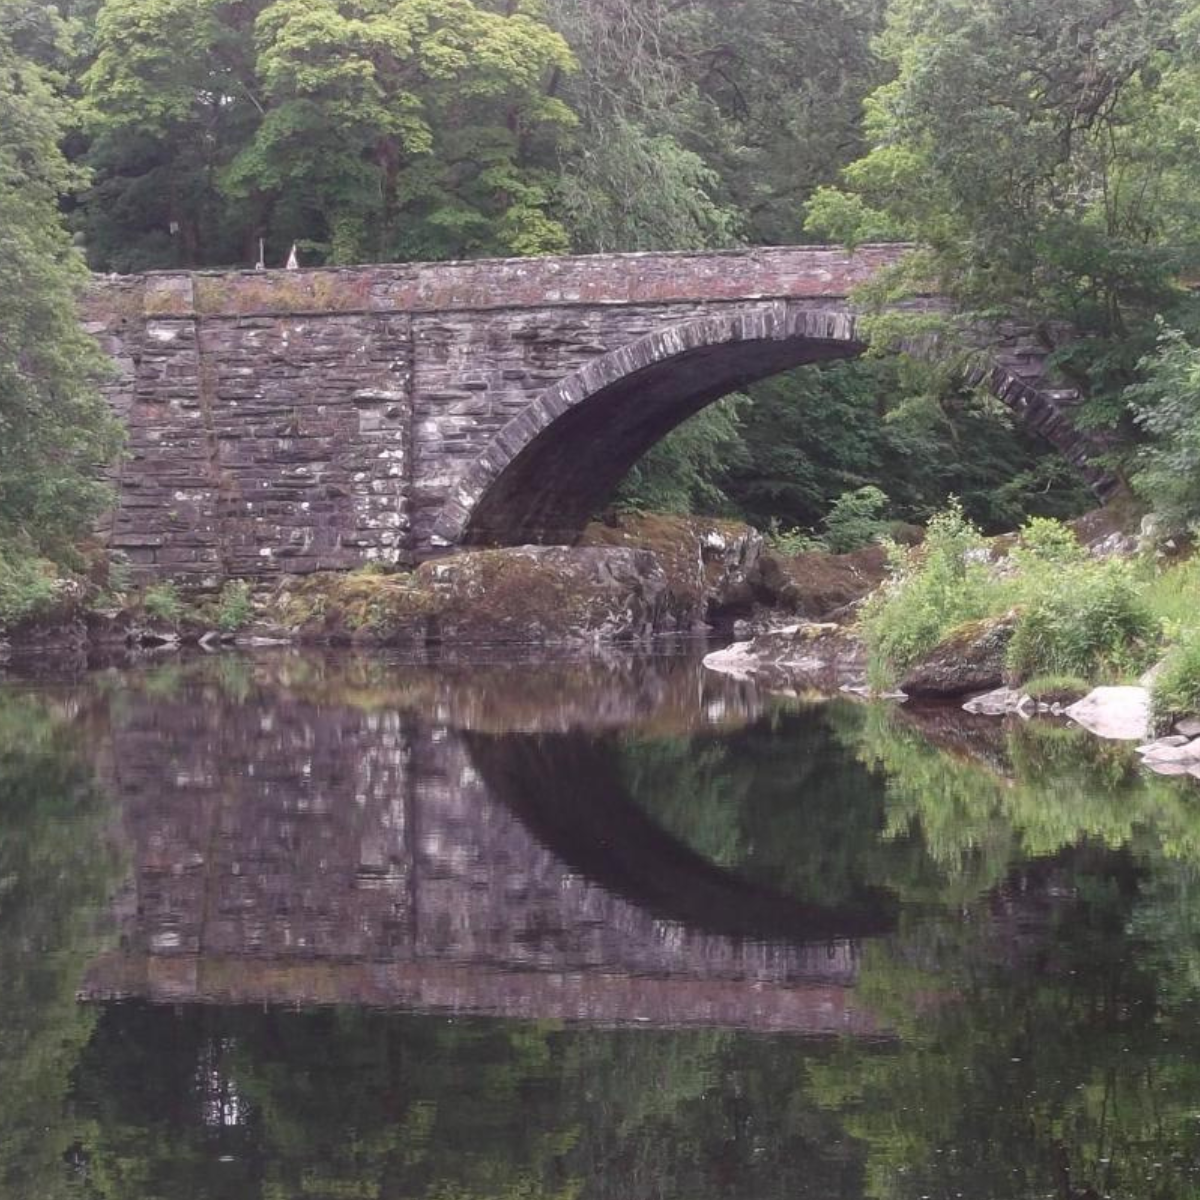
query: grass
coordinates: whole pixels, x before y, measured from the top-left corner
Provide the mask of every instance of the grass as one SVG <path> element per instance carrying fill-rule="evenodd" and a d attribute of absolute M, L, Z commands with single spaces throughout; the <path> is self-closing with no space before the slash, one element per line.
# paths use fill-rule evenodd
<path fill-rule="evenodd" d="M 1091 690 L 1091 684 L 1086 680 L 1078 676 L 1066 674 L 1059 675 L 1045 674 L 1032 677 L 1022 685 L 1022 691 L 1036 701 L 1043 703 L 1067 703 L 1079 699 Z"/>
<path fill-rule="evenodd" d="M 1180 634 L 1184 619 L 1200 624 L 1200 615 L 1191 612 L 1200 593 L 1200 570 L 1190 565 L 1171 578 L 1156 574 L 1153 563 L 1092 559 L 1068 527 L 1050 519 L 1032 519 L 1021 532 L 1002 567 L 994 562 L 987 542 L 955 503 L 931 520 L 925 545 L 910 550 L 892 546 L 893 576 L 866 606 L 861 627 L 868 650 L 871 681 L 876 688 L 894 684 L 906 670 L 966 623 L 1016 613 L 1016 624 L 1006 663 L 1015 681 L 1068 676 L 1073 683 L 1115 682 L 1137 676 Z"/>

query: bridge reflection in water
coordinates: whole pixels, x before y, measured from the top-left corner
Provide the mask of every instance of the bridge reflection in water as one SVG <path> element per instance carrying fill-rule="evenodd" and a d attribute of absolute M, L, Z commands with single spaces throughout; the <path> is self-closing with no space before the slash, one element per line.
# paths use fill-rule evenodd
<path fill-rule="evenodd" d="M 272 660 L 200 663 L 163 682 L 151 673 L 92 714 L 131 872 L 114 908 L 119 946 L 90 967 L 82 991 L 86 999 L 141 998 L 151 1001 L 344 1005 L 662 1026 L 714 1025 L 818 1035 L 877 1033 L 875 1020 L 854 999 L 859 937 L 888 929 L 893 913 L 887 898 L 866 891 L 834 909 L 814 904 L 712 863 L 662 827 L 632 800 L 622 779 L 617 728 L 662 737 L 733 729 L 762 717 L 763 703 L 751 687 L 698 673 L 686 660 L 594 661 L 526 671 L 519 666 L 428 669 L 283 657 Z"/>

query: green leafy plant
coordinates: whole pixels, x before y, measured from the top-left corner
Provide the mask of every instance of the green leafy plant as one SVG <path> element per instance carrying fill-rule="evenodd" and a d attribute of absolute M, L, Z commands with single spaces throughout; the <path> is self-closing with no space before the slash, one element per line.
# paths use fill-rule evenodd
<path fill-rule="evenodd" d="M 1153 719 L 1156 727 L 1165 728 L 1173 719 L 1200 714 L 1200 628 L 1192 628 L 1186 632 L 1168 654 L 1151 687 L 1151 700 Z"/>
<path fill-rule="evenodd" d="M 148 615 L 154 619 L 174 624 L 179 621 L 184 611 L 184 605 L 174 584 L 169 582 L 165 582 L 149 586 L 142 596 L 142 607 Z"/>
<path fill-rule="evenodd" d="M 930 521 L 925 544 L 911 549 L 888 544 L 894 573 L 866 604 L 860 627 L 868 649 L 868 671 L 873 686 L 882 687 L 894 682 L 905 669 L 930 650 L 954 627 L 989 614 L 995 604 L 998 589 L 987 567 L 987 547 L 979 530 L 965 517 L 960 504 L 956 500 Z"/>
<path fill-rule="evenodd" d="M 243 580 L 226 581 L 218 598 L 215 613 L 216 624 L 222 632 L 233 633 L 245 627 L 253 617 L 253 597 L 249 583 Z"/>
<path fill-rule="evenodd" d="M 1150 657 L 1158 630 L 1152 614 L 1141 593 L 1133 565 L 1123 561 L 1112 560 L 1096 563 L 1060 564 L 1056 570 L 1039 572 L 1023 582 L 1020 615 L 1008 653 L 1008 666 L 1019 677 L 1043 674 L 1073 675 L 1091 679 L 1119 678 L 1142 669 Z"/>
<path fill-rule="evenodd" d="M 0 629 L 18 624 L 50 605 L 55 598 L 55 574 L 50 564 L 37 558 L 11 551 L 6 553 L 0 550 Z"/>
<path fill-rule="evenodd" d="M 839 495 L 824 521 L 826 531 L 822 539 L 832 554 L 848 553 L 881 540 L 888 534 L 889 522 L 883 517 L 890 501 L 885 493 L 877 487 L 868 485 Z"/>
<path fill-rule="evenodd" d="M 768 547 L 776 553 L 788 557 L 794 557 L 802 554 L 820 552 L 826 550 L 825 543 L 810 532 L 802 529 L 782 527 L 778 519 L 773 518 L 769 524 L 764 536 Z"/>

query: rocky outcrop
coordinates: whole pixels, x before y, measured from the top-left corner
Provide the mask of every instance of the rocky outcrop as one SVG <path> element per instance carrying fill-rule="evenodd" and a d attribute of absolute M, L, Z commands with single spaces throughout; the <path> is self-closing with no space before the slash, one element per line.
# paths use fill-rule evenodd
<path fill-rule="evenodd" d="M 427 563 L 410 575 L 359 573 L 287 581 L 269 606 L 278 621 L 301 641 L 416 646 L 434 643 L 543 645 L 641 641 L 678 627 L 666 572 L 652 551 L 617 548 L 528 547 L 474 552 Z"/>
<path fill-rule="evenodd" d="M 772 631 L 708 656 L 704 661 L 705 668 L 743 679 L 750 679 L 767 689 L 794 692 L 818 691 L 827 693 L 863 688 L 866 682 L 866 654 L 862 642 L 850 631 L 835 624 L 799 624 Z"/>
<path fill-rule="evenodd" d="M 883 547 L 877 545 L 843 555 L 814 552 L 787 557 L 773 552 L 763 554 L 753 582 L 757 600 L 764 606 L 813 621 L 831 620 L 870 594 L 888 575 L 887 555 Z"/>
<path fill-rule="evenodd" d="M 1011 614 L 1002 617 L 970 622 L 957 628 L 911 668 L 900 684 L 901 690 L 911 697 L 934 698 L 950 698 L 997 689 L 1005 682 L 1007 650 L 1016 626 L 1016 617 Z"/>
<path fill-rule="evenodd" d="M 762 566 L 764 543 L 762 535 L 748 525 L 737 522 L 691 516 L 622 514 L 608 521 L 590 524 L 579 543 L 579 548 L 617 548 L 650 550 L 657 556 L 667 577 L 669 605 L 676 629 L 700 629 L 708 620 L 719 620 L 749 614 L 754 604 Z"/>

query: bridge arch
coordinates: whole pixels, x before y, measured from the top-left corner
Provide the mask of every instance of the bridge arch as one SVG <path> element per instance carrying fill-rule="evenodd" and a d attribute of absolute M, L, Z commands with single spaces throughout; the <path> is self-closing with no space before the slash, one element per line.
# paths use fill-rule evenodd
<path fill-rule="evenodd" d="M 431 533 L 437 547 L 572 543 L 638 460 L 667 433 L 708 405 L 743 386 L 805 364 L 857 356 L 867 348 L 855 313 L 845 308 L 819 308 L 783 300 L 677 323 L 594 359 L 550 388 L 503 428 L 464 473 L 441 510 Z M 1057 448 L 1103 497 L 1114 486 L 1112 478 L 1088 461 L 1097 449 L 1073 427 L 1067 411 L 1078 399 L 1076 392 L 1046 389 L 999 361 L 973 369 L 967 383 L 986 386 L 1030 428 Z"/>

